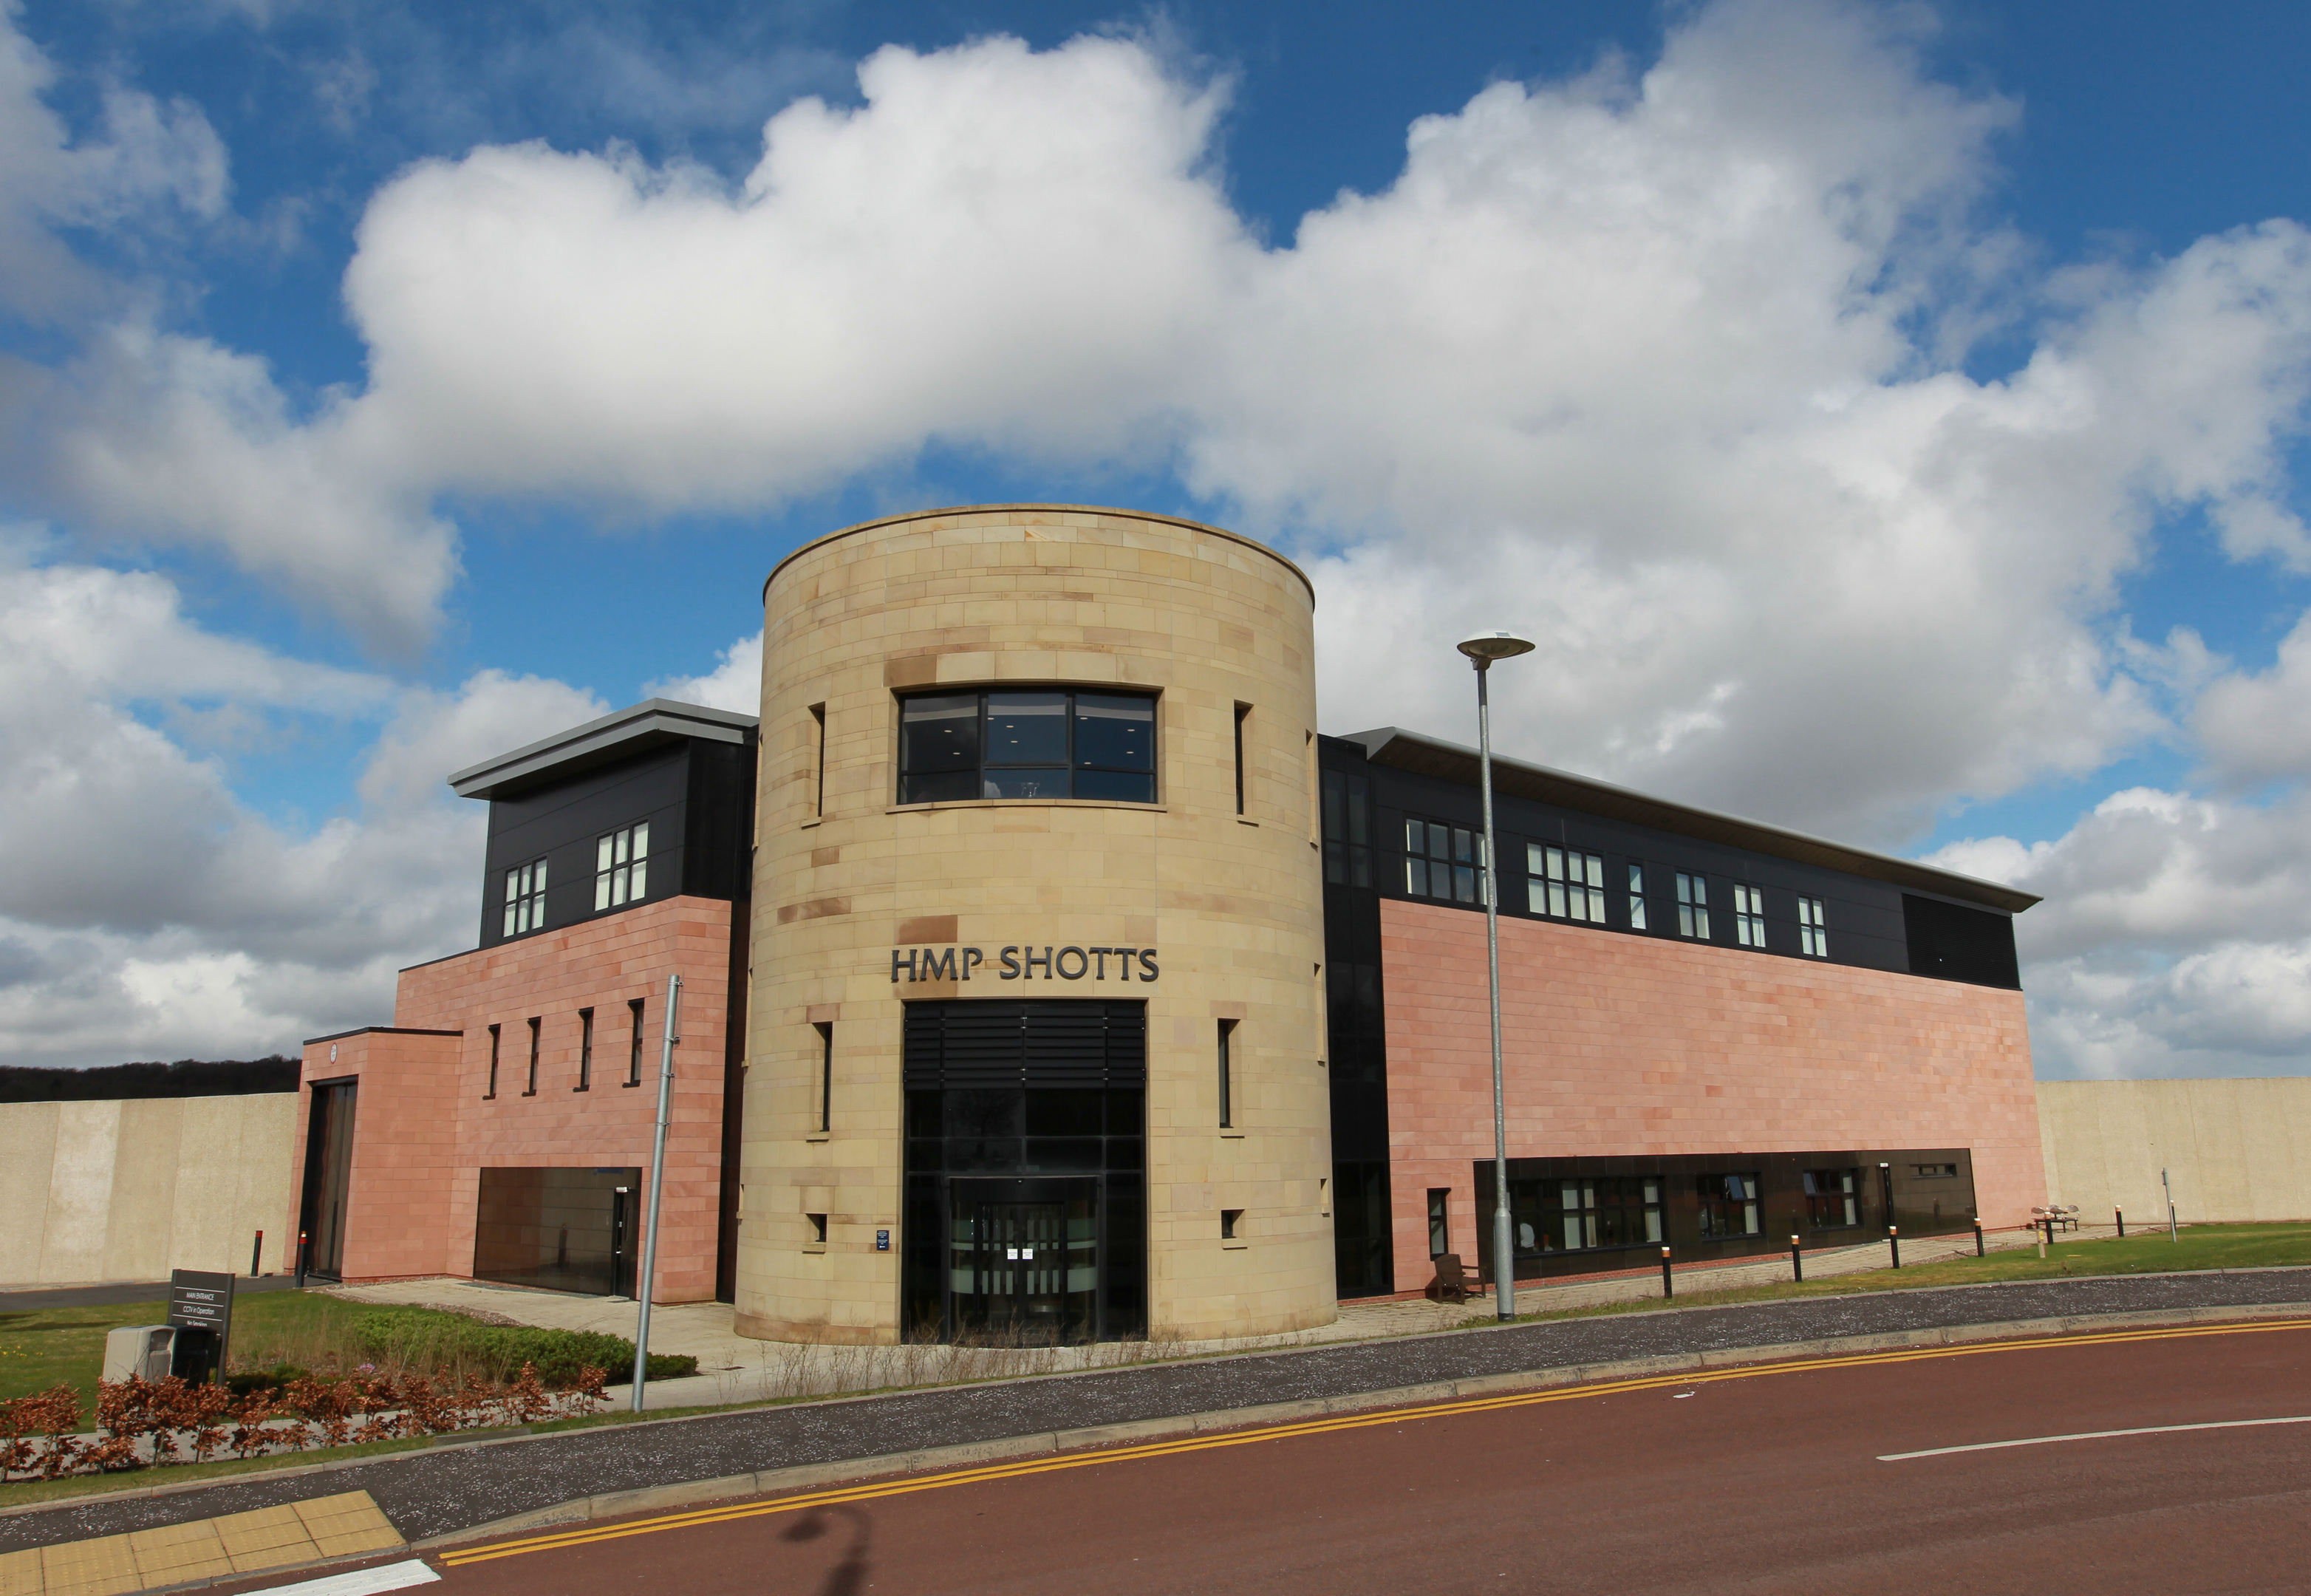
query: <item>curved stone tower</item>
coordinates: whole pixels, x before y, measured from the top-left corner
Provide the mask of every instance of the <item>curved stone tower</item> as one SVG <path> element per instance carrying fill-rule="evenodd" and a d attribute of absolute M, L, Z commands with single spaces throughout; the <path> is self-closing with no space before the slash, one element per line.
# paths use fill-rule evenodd
<path fill-rule="evenodd" d="M 741 1334 L 801 1340 L 1191 1339 L 1287 1331 L 1334 1317 L 1311 586 L 1295 565 L 1249 538 L 1182 519 L 1111 510 L 1016 504 L 898 515 L 828 535 L 783 559 L 766 581 L 760 781 L 736 1312 Z"/>

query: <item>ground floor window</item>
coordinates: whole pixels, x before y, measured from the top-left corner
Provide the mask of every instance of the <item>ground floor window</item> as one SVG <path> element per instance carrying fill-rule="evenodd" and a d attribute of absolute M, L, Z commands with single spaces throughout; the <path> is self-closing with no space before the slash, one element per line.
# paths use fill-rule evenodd
<path fill-rule="evenodd" d="M 1762 1233 L 1757 1174 L 1704 1174 L 1696 1177 L 1700 1235 L 1706 1241 L 1757 1235 Z"/>
<path fill-rule="evenodd" d="M 1815 1230 L 1854 1226 L 1861 1225 L 1860 1168 L 1809 1170 L 1802 1174 L 1810 1226 Z"/>
<path fill-rule="evenodd" d="M 640 1217 L 641 1170 L 637 1168 L 482 1168 L 479 1172 L 473 1273 L 475 1278 L 564 1291 L 611 1295 L 632 1295 Z"/>

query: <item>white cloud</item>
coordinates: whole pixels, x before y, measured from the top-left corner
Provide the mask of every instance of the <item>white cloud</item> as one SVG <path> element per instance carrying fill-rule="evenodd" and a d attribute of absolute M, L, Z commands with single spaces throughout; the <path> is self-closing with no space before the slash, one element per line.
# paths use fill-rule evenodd
<path fill-rule="evenodd" d="M 759 714 L 762 676 L 763 634 L 759 632 L 719 651 L 717 667 L 700 676 L 656 680 L 646 686 L 645 694 L 750 714 Z"/>
<path fill-rule="evenodd" d="M 2199 697 L 2193 715 L 2193 728 L 2216 776 L 2231 782 L 2253 782 L 2276 778 L 2311 778 L 2311 614 L 2305 615 L 2281 642 L 2272 667 L 2260 673 L 2227 675 L 2212 682 Z"/>

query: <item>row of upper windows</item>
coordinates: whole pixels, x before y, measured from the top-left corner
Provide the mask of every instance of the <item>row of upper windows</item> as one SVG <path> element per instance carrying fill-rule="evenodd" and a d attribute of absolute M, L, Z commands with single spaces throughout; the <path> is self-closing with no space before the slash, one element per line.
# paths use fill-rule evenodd
<path fill-rule="evenodd" d="M 641 901 L 647 896 L 650 825 L 644 820 L 598 837 L 593 910 L 597 912 Z M 509 868 L 504 877 L 502 937 L 510 938 L 545 929 L 548 859 L 541 858 Z"/>
<path fill-rule="evenodd" d="M 571 1091 L 584 1092 L 591 1090 L 596 1046 L 596 1010 L 590 1006 L 576 1010 L 580 1029 L 577 1077 Z M 640 1086 L 644 1046 L 645 1002 L 641 999 L 628 999 L 627 1070 L 622 1086 Z M 537 1095 L 545 1016 L 535 1016 L 526 1020 L 527 1051 L 524 1096 Z M 489 1046 L 485 1100 L 498 1097 L 504 1030 L 499 1023 L 487 1025 Z"/>
<path fill-rule="evenodd" d="M 1484 835 L 1478 831 L 1408 817 L 1404 824 L 1404 889 L 1408 896 L 1481 904 L 1488 889 Z M 1600 854 L 1530 842 L 1526 844 L 1526 911 L 1537 917 L 1609 925 L 1609 885 L 1605 859 Z M 1679 937 L 1710 941 L 1710 878 L 1698 872 L 1672 871 Z M 1768 946 L 1764 892 L 1747 883 L 1732 883 L 1731 893 L 1736 944 L 1763 949 Z M 1807 957 L 1827 958 L 1829 951 L 1824 900 L 1801 896 L 1796 899 L 1800 951 Z M 1626 862 L 1620 885 L 1626 893 L 1626 924 L 1631 930 L 1650 930 L 1646 864 L 1635 860 Z"/>

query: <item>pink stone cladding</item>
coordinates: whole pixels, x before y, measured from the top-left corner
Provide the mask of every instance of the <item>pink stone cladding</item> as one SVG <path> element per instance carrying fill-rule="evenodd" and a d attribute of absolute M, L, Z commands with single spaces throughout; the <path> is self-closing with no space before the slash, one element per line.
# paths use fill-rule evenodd
<path fill-rule="evenodd" d="M 472 1274 L 480 1169 L 484 1167 L 641 1167 L 649 1180 L 667 976 L 682 974 L 683 995 L 658 1246 L 657 1301 L 711 1300 L 715 1287 L 731 904 L 679 896 L 401 972 L 393 1024 L 401 1029 L 457 1031 L 449 1037 L 367 1031 L 330 1042 L 307 1044 L 303 1081 L 359 1077 L 344 1269 L 348 1280 Z M 646 1002 L 642 1084 L 627 1087 L 631 999 Z M 581 1008 L 593 1007 L 596 1022 L 591 1088 L 577 1093 Z M 525 1096 L 530 1016 L 542 1018 L 537 1095 Z M 486 1100 L 491 1024 L 501 1028 L 497 1096 Z M 301 1189 L 308 1112 L 301 1112 L 293 1171 Z"/>
<path fill-rule="evenodd" d="M 2016 991 L 1506 917 L 1500 921 L 1506 1138 L 1511 1157 L 1659 1156 L 1692 1154 L 1952 1147 L 1971 1148 L 1979 1208 L 1986 1225 L 2019 1225 L 2046 1190 L 2022 993 Z M 1485 919 L 1465 910 L 1385 899 L 1381 903 L 1396 1279 L 1408 1289 L 1429 1278 L 1425 1190 L 1451 1188 L 1454 1250 L 1475 1256 L 1473 1163 L 1494 1156 Z"/>

